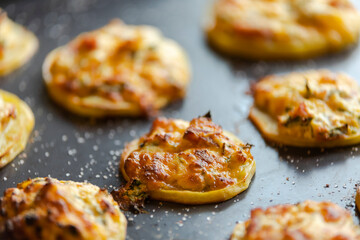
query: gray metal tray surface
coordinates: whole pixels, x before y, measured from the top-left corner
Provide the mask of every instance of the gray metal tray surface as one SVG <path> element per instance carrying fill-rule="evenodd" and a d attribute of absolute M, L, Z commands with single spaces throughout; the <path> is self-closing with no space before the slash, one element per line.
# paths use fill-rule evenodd
<path fill-rule="evenodd" d="M 332 149 L 305 149 L 285 147 L 280 148 L 265 142 L 255 127 L 247 118 L 249 109 L 252 104 L 252 97 L 247 93 L 252 82 L 265 75 L 317 68 L 327 68 L 332 70 L 346 72 L 360 81 L 360 48 L 356 47 L 345 52 L 311 60 L 296 62 L 252 62 L 224 57 L 211 49 L 208 45 L 203 33 L 202 24 L 211 1 L 202 0 L 21 0 L 1 0 L 0 6 L 6 10 L 11 18 L 35 32 L 40 41 L 39 51 L 29 63 L 13 73 L 0 79 L 0 88 L 15 93 L 30 105 L 36 117 L 36 125 L 26 150 L 10 164 L 0 170 L 0 192 L 29 178 L 49 176 L 63 180 L 88 181 L 110 191 L 124 183 L 118 171 L 119 156 L 125 143 L 147 132 L 153 120 L 141 118 L 113 118 L 93 121 L 70 114 L 52 102 L 46 91 L 41 74 L 41 65 L 47 53 L 56 47 L 64 44 L 82 32 L 98 28 L 104 25 L 114 18 L 120 18 L 129 24 L 146 24 L 155 26 L 162 30 L 164 35 L 175 40 L 183 46 L 187 52 L 192 66 L 193 74 L 187 97 L 181 102 L 172 105 L 162 110 L 160 115 L 190 120 L 211 110 L 214 121 L 244 141 L 255 145 L 252 152 L 257 164 L 257 170 L 249 189 L 232 199 L 222 203 L 199 206 L 189 206 L 151 200 L 146 202 L 147 214 L 134 214 L 127 211 L 128 227 L 127 239 L 228 239 L 236 222 L 248 219 L 251 208 L 262 207 L 285 203 L 296 203 L 307 199 L 332 201 L 350 210 L 358 224 L 359 220 L 354 205 L 354 188 L 360 179 L 360 152 L 357 146 Z M 358 9 L 360 3 L 356 2 Z"/>

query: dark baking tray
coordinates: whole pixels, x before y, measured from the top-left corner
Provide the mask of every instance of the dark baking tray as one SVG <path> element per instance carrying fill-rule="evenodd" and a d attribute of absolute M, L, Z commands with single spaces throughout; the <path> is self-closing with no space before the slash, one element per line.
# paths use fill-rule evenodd
<path fill-rule="evenodd" d="M 254 80 L 267 74 L 288 72 L 313 68 L 328 68 L 335 71 L 343 71 L 360 80 L 360 51 L 358 47 L 342 53 L 313 60 L 297 62 L 249 62 L 231 59 L 221 56 L 208 47 L 203 34 L 202 25 L 206 10 L 211 2 L 207 0 L 130 0 L 126 1 L 108 0 L 1 0 L 0 7 L 5 8 L 11 18 L 31 29 L 40 39 L 40 48 L 34 58 L 25 66 L 0 81 L 0 87 L 18 95 L 30 105 L 36 115 L 36 126 L 26 150 L 11 163 L 0 171 L 0 192 L 28 178 L 49 175 L 56 178 L 80 181 L 86 180 L 101 187 L 111 190 L 123 182 L 118 173 L 118 165 L 119 155 L 125 143 L 145 133 L 149 128 L 152 120 L 137 118 L 114 118 L 94 121 L 74 116 L 54 104 L 47 95 L 41 75 L 41 65 L 47 53 L 54 48 L 67 42 L 81 32 L 97 28 L 117 17 L 130 24 L 149 24 L 160 28 L 166 36 L 176 40 L 185 48 L 191 61 L 193 76 L 187 98 L 182 102 L 171 105 L 162 111 L 161 115 L 189 120 L 211 110 L 214 121 L 235 134 L 245 141 L 255 145 L 252 151 L 257 163 L 257 172 L 248 190 L 230 200 L 223 203 L 200 206 L 189 206 L 148 200 L 146 207 L 148 214 L 135 215 L 131 213 L 126 213 L 128 220 L 128 239 L 227 239 L 236 223 L 247 218 L 252 208 L 284 203 L 295 203 L 306 199 L 321 200 L 330 200 L 349 209 L 358 223 L 354 206 L 354 187 L 360 178 L 360 153 L 357 146 L 327 150 L 315 149 L 277 148 L 265 142 L 247 117 L 253 99 L 247 94 L 249 87 Z"/>

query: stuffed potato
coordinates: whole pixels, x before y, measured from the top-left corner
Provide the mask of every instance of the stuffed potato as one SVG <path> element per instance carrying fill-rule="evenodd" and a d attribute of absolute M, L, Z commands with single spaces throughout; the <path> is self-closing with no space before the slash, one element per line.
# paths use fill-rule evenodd
<path fill-rule="evenodd" d="M 55 179 L 47 178 L 38 178 L 22 182 L 15 188 L 7 189 L 0 201 L 0 238 L 18 240 L 18 239 L 35 240 L 57 240 L 61 239 L 72 240 L 124 240 L 126 235 L 126 228 L 127 222 L 125 217 L 120 211 L 118 206 L 111 196 L 106 191 L 88 183 L 80 183 L 69 181 L 59 181 Z"/>
<path fill-rule="evenodd" d="M 178 44 L 171 40 L 163 37 L 158 29 L 148 26 L 134 26 L 126 25 L 119 20 L 114 20 L 107 25 L 97 30 L 80 35 L 68 44 L 54 50 L 47 56 L 43 65 L 43 75 L 49 94 L 56 102 L 74 113 L 86 116 L 99 117 L 119 115 L 131 116 L 150 115 L 171 102 L 182 99 L 185 95 L 190 76 L 189 66 L 184 52 Z"/>
<path fill-rule="evenodd" d="M 265 138 L 278 143 L 287 145 L 303 147 L 332 147 L 350 145 L 356 144 L 360 142 L 360 89 L 356 81 L 344 74 L 340 73 L 333 73 L 326 70 L 312 71 L 300 73 L 292 73 L 281 76 L 267 76 L 253 86 L 254 104 L 250 111 L 250 118 L 258 128 Z"/>
<path fill-rule="evenodd" d="M 214 7 L 213 13 L 206 29 L 209 41 L 216 47 L 227 54 L 253 59 L 300 59 L 313 57 L 340 50 L 352 45 L 358 41 L 360 26 L 360 16 L 358 12 L 348 0 L 234 0 L 218 0 Z"/>
<path fill-rule="evenodd" d="M 250 152 L 251 145 L 243 143 L 232 134 L 222 130 L 220 126 L 214 124 L 209 116 L 194 118 L 191 122 L 175 119 L 160 118 L 155 120 L 149 133 L 140 138 L 133 141 L 127 145 L 121 157 L 120 166 L 121 173 L 128 183 L 133 202 L 137 201 L 136 196 L 145 197 L 144 193 L 154 199 L 187 204 L 201 204 L 224 201 L 233 197 L 247 189 L 255 172 L 255 162 Z"/>
<path fill-rule="evenodd" d="M 304 239 L 311 240 L 360 239 L 360 229 L 353 221 L 351 214 L 346 210 L 331 202 L 317 202 L 309 200 L 295 205 L 281 205 L 269 207 L 265 210 L 259 208 L 252 210 L 250 219 L 244 222 L 240 223 L 236 226 L 232 235 L 231 240 L 279 240 L 288 239 L 299 240 Z"/>

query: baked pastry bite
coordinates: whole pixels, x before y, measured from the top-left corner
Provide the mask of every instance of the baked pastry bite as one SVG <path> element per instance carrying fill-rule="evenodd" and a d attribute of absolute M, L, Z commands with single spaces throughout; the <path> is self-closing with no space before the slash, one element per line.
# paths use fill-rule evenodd
<path fill-rule="evenodd" d="M 4 167 L 4 166 L 10 162 L 25 148 L 30 134 L 34 126 L 34 118 L 33 114 L 31 110 L 26 103 L 21 100 L 16 96 L 6 91 L 0 90 L 0 168 Z"/>
<path fill-rule="evenodd" d="M 150 26 L 137 26 L 127 25 L 116 18 L 105 26 L 94 31 L 81 34 L 68 44 L 54 50 L 47 56 L 43 65 L 43 76 L 49 93 L 56 102 L 72 112 L 82 115 L 96 117 L 115 115 L 135 116 L 144 115 L 150 115 L 171 102 L 181 99 L 185 96 L 190 77 L 190 71 L 186 55 L 181 47 L 173 41 L 164 37 L 158 29 Z"/>
<path fill-rule="evenodd" d="M 360 15 L 349 0 L 236 0 L 216 0 L 211 18 L 206 29 L 209 41 L 218 49 L 228 54 L 253 59 L 300 59 L 313 57 L 340 50 L 355 44 L 358 40 L 360 28 Z"/>
<path fill-rule="evenodd" d="M 250 118 L 258 128 L 264 137 L 269 140 L 278 143 L 292 146 L 305 147 L 333 147 L 357 144 L 360 142 L 360 89 L 356 81 L 343 73 L 335 73 L 325 70 L 313 71 L 304 72 L 296 72 L 284 75 L 274 75 L 265 77 L 253 86 L 254 104 L 250 111 Z"/>
<path fill-rule="evenodd" d="M 120 206 L 126 209 L 132 206 L 141 206 L 142 201 L 148 196 L 154 199 L 187 204 L 203 204 L 224 201 L 233 197 L 247 189 L 255 172 L 255 162 L 250 152 L 251 145 L 242 143 L 239 139 L 230 133 L 223 130 L 220 126 L 213 123 L 209 114 L 203 117 L 196 118 L 189 122 L 178 119 L 159 118 L 155 120 L 149 133 L 127 144 L 122 154 L 120 162 L 120 171 L 128 184 L 113 196 L 121 195 Z"/>
<path fill-rule="evenodd" d="M 35 35 L 31 32 L 27 30 L 22 26 L 14 22 L 8 18 L 4 10 L 0 9 L 0 76 L 5 75 L 9 73 L 23 65 L 32 57 L 38 48 L 38 41 Z"/>
<path fill-rule="evenodd" d="M 295 239 L 298 240 L 302 239 L 313 240 L 356 239 L 360 239 L 360 228 L 354 223 L 350 212 L 331 202 L 317 202 L 309 200 L 295 205 L 279 205 L 270 207 L 264 210 L 260 208 L 255 209 L 251 211 L 251 217 L 246 221 L 238 224 L 235 228 L 230 240 L 250 240 L 254 239 L 259 240 L 265 239 L 270 240 Z"/>
<path fill-rule="evenodd" d="M 68 181 L 61 181 L 50 178 L 34 178 L 18 184 L 17 188 L 10 188 L 5 191 L 4 196 L 0 200 L 0 239 L 53 240 L 63 239 L 70 240 L 124 240 L 126 235 L 126 228 L 127 222 L 125 217 L 120 211 L 118 206 L 111 196 L 107 191 L 91 184 Z"/>

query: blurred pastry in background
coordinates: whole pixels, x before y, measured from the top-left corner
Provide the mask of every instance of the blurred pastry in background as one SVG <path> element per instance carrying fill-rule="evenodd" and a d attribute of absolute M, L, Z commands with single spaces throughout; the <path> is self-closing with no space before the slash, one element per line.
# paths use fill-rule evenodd
<path fill-rule="evenodd" d="M 6 91 L 0 90 L 0 168 L 11 162 L 20 152 L 24 150 L 28 141 L 29 136 L 34 126 L 34 116 L 31 110 L 27 104 L 21 100 L 16 96 Z"/>
<path fill-rule="evenodd" d="M 126 186 L 113 194 L 115 199 L 120 196 L 120 205 L 124 210 L 133 207 L 137 210 L 142 207 L 142 203 L 146 197 L 166 201 L 188 204 L 202 204 L 226 201 L 247 189 L 255 172 L 256 166 L 250 151 L 252 145 L 242 143 L 239 139 L 216 124 L 212 122 L 210 114 L 196 118 L 189 122 L 178 119 L 159 118 L 155 120 L 149 133 L 129 143 L 123 152 L 120 162 L 120 171 L 127 182 Z"/>
<path fill-rule="evenodd" d="M 246 240 L 250 239 L 263 240 L 304 239 L 311 240 L 357 239 L 360 239 L 360 228 L 354 222 L 351 215 L 348 211 L 333 203 L 329 202 L 317 202 L 308 200 L 294 205 L 289 204 L 273 206 L 266 209 L 257 208 L 252 210 L 250 219 L 244 222 L 239 223 L 235 228 L 230 240 Z"/>
<path fill-rule="evenodd" d="M 283 75 L 274 75 L 268 76 L 262 79 L 253 86 L 254 104 L 250 111 L 250 118 L 260 131 L 265 138 L 274 142 L 286 145 L 302 147 L 333 147 L 360 144 L 360 90 L 359 86 L 355 80 L 343 73 L 334 73 L 327 70 L 313 70 L 306 72 L 295 72 Z"/>
<path fill-rule="evenodd" d="M 5 75 L 20 67 L 26 63 L 34 55 L 38 48 L 38 40 L 36 36 L 31 32 L 27 30 L 22 26 L 16 23 L 9 19 L 5 11 L 0 8 L 0 76 Z"/>
<path fill-rule="evenodd" d="M 360 16 L 358 11 L 354 7 L 349 0 L 236 0 L 217 0 L 214 6 L 213 11 L 207 24 L 206 29 L 209 41 L 214 47 L 227 54 L 252 59 L 301 59 L 315 57 L 331 52 L 335 52 L 344 49 L 357 43 L 360 29 Z"/>
<path fill-rule="evenodd" d="M 5 191 L 4 195 L 0 200 L 0 239 L 24 240 L 55 240 L 59 239 L 74 240 L 124 240 L 126 235 L 126 230 L 127 222 L 125 216 L 121 213 L 117 204 L 106 190 L 100 188 L 89 183 L 83 183 L 68 181 L 61 181 L 50 178 L 37 178 L 19 183 L 16 188 L 10 188 Z"/>
<path fill-rule="evenodd" d="M 58 103 L 70 111 L 80 115 L 95 117 L 114 116 L 132 116 L 151 115 L 171 102 L 184 98 L 190 79 L 190 69 L 187 58 L 182 48 L 175 42 L 162 36 L 159 30 L 150 26 L 138 26 L 126 25 L 122 21 L 115 19 L 105 26 L 94 31 L 81 34 L 69 43 L 52 51 L 46 58 L 43 67 L 43 76 L 50 96 Z"/>

